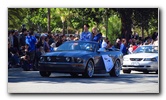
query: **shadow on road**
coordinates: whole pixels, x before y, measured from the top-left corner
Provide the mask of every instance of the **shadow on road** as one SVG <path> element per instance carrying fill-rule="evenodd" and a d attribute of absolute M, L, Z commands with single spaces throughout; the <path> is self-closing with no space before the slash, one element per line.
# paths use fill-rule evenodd
<path fill-rule="evenodd" d="M 62 74 L 52 73 L 50 77 L 48 78 L 42 77 L 40 76 L 38 71 L 23 71 L 17 72 L 15 71 L 11 72 L 13 71 L 9 72 L 8 73 L 8 82 L 11 83 L 28 82 L 45 83 L 50 83 L 54 84 L 59 83 L 84 83 L 88 84 L 101 83 L 108 84 L 115 83 L 132 83 L 130 84 L 139 83 L 158 83 L 158 74 L 152 74 L 154 73 L 147 74 L 139 73 L 123 74 L 123 73 L 118 77 L 110 77 L 109 74 L 96 74 L 91 78 L 83 78 L 81 75 L 77 77 L 72 77 L 68 74 Z"/>

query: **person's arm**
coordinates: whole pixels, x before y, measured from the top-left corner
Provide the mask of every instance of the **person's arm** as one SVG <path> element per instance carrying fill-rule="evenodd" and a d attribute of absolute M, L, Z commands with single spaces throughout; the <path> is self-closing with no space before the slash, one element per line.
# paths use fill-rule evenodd
<path fill-rule="evenodd" d="M 92 33 L 90 33 L 89 41 L 92 41 L 93 35 L 92 37 Z"/>
<path fill-rule="evenodd" d="M 80 39 L 78 39 L 82 41 L 83 39 L 83 31 L 80 35 Z"/>
<path fill-rule="evenodd" d="M 123 52 L 122 49 L 123 51 L 124 46 L 122 43 L 120 46 L 120 51 Z"/>
<path fill-rule="evenodd" d="M 25 40 L 26 44 L 30 45 L 28 39 L 28 37 L 26 37 Z"/>

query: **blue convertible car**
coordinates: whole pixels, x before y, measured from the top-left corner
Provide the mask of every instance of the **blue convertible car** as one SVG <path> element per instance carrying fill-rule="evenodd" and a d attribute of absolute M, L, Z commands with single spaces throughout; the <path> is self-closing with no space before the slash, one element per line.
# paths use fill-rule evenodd
<path fill-rule="evenodd" d="M 49 77 L 53 72 L 62 73 L 68 73 L 72 76 L 75 77 L 79 75 L 80 74 L 82 74 L 83 77 L 92 77 L 94 73 L 95 74 L 98 74 L 109 73 L 111 77 L 112 76 L 118 77 L 120 75 L 120 71 L 122 66 L 122 58 L 123 54 L 119 51 L 111 49 L 107 50 L 103 48 L 98 48 L 100 47 L 98 43 L 97 42 L 93 42 L 75 41 L 67 41 L 57 48 L 55 52 L 50 52 L 45 54 L 41 56 L 39 64 L 39 71 L 41 76 L 44 77 Z"/>

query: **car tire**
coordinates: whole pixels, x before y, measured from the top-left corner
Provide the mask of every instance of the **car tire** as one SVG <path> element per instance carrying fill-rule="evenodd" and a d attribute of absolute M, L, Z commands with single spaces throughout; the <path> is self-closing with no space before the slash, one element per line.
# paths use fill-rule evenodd
<path fill-rule="evenodd" d="M 51 74 L 51 72 L 45 71 L 40 71 L 40 75 L 43 77 L 49 77 Z"/>
<path fill-rule="evenodd" d="M 117 60 L 114 65 L 114 66 L 110 72 L 109 71 L 110 76 L 117 77 L 120 75 L 121 65 L 120 61 L 118 60 Z"/>
<path fill-rule="evenodd" d="M 123 74 L 124 73 L 130 74 L 131 72 L 131 70 L 123 70 Z"/>
<path fill-rule="evenodd" d="M 78 77 L 78 73 L 71 73 L 69 74 L 73 77 Z"/>
<path fill-rule="evenodd" d="M 89 60 L 86 66 L 85 72 L 83 73 L 83 77 L 85 77 L 89 78 L 93 76 L 94 72 L 94 64 L 92 60 Z"/>

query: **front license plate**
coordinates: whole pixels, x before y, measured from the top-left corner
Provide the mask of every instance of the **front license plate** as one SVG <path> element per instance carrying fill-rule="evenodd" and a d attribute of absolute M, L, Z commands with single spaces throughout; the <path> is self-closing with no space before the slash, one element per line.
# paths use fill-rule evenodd
<path fill-rule="evenodd" d="M 138 66 L 139 66 L 139 62 L 132 62 L 131 65 Z"/>

